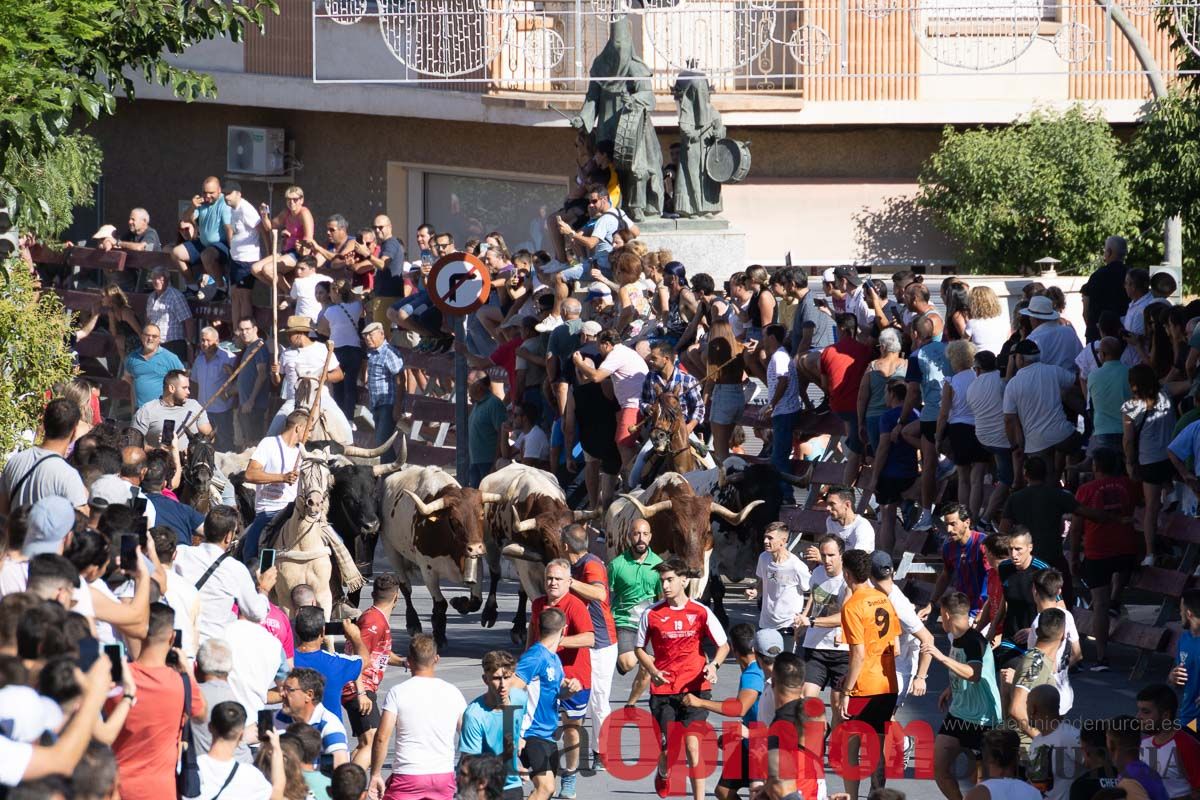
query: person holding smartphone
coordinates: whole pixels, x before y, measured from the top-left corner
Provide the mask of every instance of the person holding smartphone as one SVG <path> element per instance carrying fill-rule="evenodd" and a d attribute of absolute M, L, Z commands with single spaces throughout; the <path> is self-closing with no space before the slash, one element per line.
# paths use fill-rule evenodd
<path fill-rule="evenodd" d="M 344 687 L 348 684 L 353 684 L 359 712 L 364 716 L 370 713 L 373 703 L 360 681 L 364 663 L 371 658 L 371 652 L 363 642 L 359 629 L 352 620 L 340 620 L 343 634 L 354 649 L 353 655 L 325 651 L 323 647 L 326 635 L 326 622 L 323 609 L 318 606 L 307 606 L 296 610 L 293 622 L 293 628 L 296 640 L 294 662 L 295 668 L 308 668 L 316 670 L 326 679 L 321 703 L 334 714 L 341 708 Z"/>
<path fill-rule="evenodd" d="M 174 611 L 163 603 L 151 604 L 148 626 L 137 659 L 128 666 L 136 688 L 135 699 L 128 701 L 124 698 L 110 699 L 108 706 L 110 712 L 119 702 L 133 702 L 125 723 L 112 745 L 117 761 L 122 795 L 129 798 L 176 797 L 175 772 L 181 735 L 180 721 L 184 716 L 186 690 L 190 695 L 191 718 L 201 720 L 205 717 L 206 704 L 198 685 L 190 676 L 191 668 L 190 660 L 173 646 L 175 623 Z M 174 651 L 179 664 L 174 667 L 168 665 L 167 656 Z"/>

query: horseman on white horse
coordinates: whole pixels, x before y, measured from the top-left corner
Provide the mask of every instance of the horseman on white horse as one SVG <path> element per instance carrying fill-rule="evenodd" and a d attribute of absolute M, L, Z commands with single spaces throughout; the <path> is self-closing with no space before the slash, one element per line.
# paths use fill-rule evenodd
<path fill-rule="evenodd" d="M 278 365 L 273 365 L 271 372 L 273 385 L 281 387 L 281 395 L 285 402 L 272 421 L 268 434 L 277 435 L 282 432 L 287 415 L 297 408 L 310 408 L 314 399 L 313 392 L 319 382 L 326 363 L 327 348 L 321 346 L 309 336 L 315 332 L 312 320 L 302 316 L 289 316 L 284 332 L 288 347 L 280 356 Z M 333 440 L 345 445 L 353 443 L 352 429 L 344 414 L 333 400 L 327 387 L 322 386 L 321 417 L 315 424 L 313 438 Z M 335 383 L 342 381 L 345 376 L 335 355 L 330 357 L 328 371 L 325 381 Z"/>

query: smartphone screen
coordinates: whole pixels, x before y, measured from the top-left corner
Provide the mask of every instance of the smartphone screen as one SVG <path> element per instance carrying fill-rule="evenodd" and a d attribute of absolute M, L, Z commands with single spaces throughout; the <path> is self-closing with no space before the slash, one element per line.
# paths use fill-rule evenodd
<path fill-rule="evenodd" d="M 342 621 L 336 621 L 332 622 L 327 622 L 324 627 L 324 633 L 327 635 L 344 635 L 344 625 Z"/>
<path fill-rule="evenodd" d="M 125 571 L 130 572 L 136 571 L 137 563 L 138 536 L 134 534 L 122 534 L 120 540 L 120 568 Z"/>
<path fill-rule="evenodd" d="M 121 684 L 123 677 L 122 661 L 123 655 L 123 645 L 117 643 L 104 645 L 104 651 L 110 662 L 111 673 L 112 681 L 117 684 Z"/>
<path fill-rule="evenodd" d="M 333 753 L 322 754 L 319 759 L 319 771 L 326 776 L 332 776 L 334 768 Z"/>
<path fill-rule="evenodd" d="M 135 518 L 135 524 L 139 547 L 146 547 L 148 542 L 148 519 L 144 514 Z"/>
<path fill-rule="evenodd" d="M 266 733 L 274 727 L 274 712 L 268 709 L 261 709 L 258 713 L 257 723 L 258 731 L 258 736 L 260 741 L 266 741 Z"/>
<path fill-rule="evenodd" d="M 181 629 L 175 629 L 174 632 L 173 648 L 182 648 L 183 644 L 183 633 Z"/>
<path fill-rule="evenodd" d="M 173 441 L 176 427 L 176 421 L 172 419 L 163 421 L 161 439 L 164 446 L 170 445 Z"/>
<path fill-rule="evenodd" d="M 93 665 L 100 655 L 101 649 L 99 641 L 92 637 L 87 637 L 80 640 L 78 646 L 79 654 L 77 663 L 81 671 L 87 672 Z"/>
<path fill-rule="evenodd" d="M 275 562 L 275 558 L 276 550 L 268 548 L 262 550 L 260 554 L 260 558 L 259 573 L 261 574 L 266 572 L 274 566 Z"/>

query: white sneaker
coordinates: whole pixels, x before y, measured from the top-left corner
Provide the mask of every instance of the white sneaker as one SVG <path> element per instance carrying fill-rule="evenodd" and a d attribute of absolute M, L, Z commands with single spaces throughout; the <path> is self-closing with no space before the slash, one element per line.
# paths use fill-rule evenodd
<path fill-rule="evenodd" d="M 915 531 L 925 531 L 932 530 L 934 526 L 934 522 L 930 511 L 924 510 L 912 530 Z"/>

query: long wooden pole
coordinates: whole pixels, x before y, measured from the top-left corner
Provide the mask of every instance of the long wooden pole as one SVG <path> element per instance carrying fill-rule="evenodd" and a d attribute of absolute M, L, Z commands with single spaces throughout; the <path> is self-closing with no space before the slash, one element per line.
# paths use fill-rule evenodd
<path fill-rule="evenodd" d="M 323 391 L 325 385 L 334 351 L 333 339 L 326 341 L 327 353 L 324 368 L 320 377 L 315 396 L 306 421 L 299 441 L 299 445 L 305 444 L 316 420 L 319 415 Z M 298 450 L 297 458 L 292 471 L 298 469 L 302 455 L 302 450 Z"/>
<path fill-rule="evenodd" d="M 219 398 L 242 370 L 250 361 L 260 348 L 265 344 L 260 340 L 249 352 L 245 353 L 238 366 L 218 389 L 201 408 L 199 412 L 195 415 L 197 419 L 203 415 L 210 405 Z M 192 418 L 191 413 L 185 417 L 183 423 L 175 434 L 176 438 L 183 433 Z"/>
<path fill-rule="evenodd" d="M 272 331 L 274 348 L 273 363 L 278 368 L 279 362 L 279 332 L 278 309 L 279 304 L 278 297 L 278 228 L 272 228 L 272 271 L 271 294 L 272 316 Z"/>

